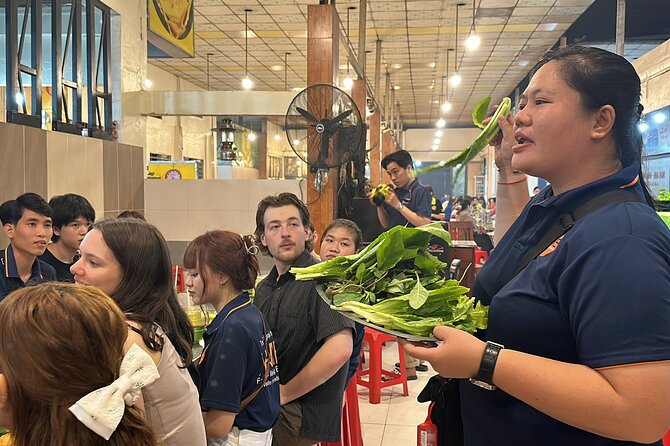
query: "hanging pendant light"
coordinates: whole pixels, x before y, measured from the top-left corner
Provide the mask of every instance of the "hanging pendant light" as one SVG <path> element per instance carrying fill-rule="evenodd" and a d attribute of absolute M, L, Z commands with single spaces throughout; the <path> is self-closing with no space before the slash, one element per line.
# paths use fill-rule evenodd
<path fill-rule="evenodd" d="M 475 4 L 476 0 L 473 0 L 472 11 L 472 22 L 471 33 L 469 37 L 467 38 L 465 43 L 468 50 L 474 50 L 478 48 L 481 42 L 481 38 L 477 35 L 475 27 Z"/>
<path fill-rule="evenodd" d="M 245 14 L 245 76 L 242 80 L 242 89 L 249 90 L 253 88 L 253 81 L 249 78 L 248 71 L 248 38 L 249 34 L 248 23 L 248 13 L 252 11 L 252 10 L 248 8 L 244 10 Z"/>
<path fill-rule="evenodd" d="M 458 37 L 459 15 L 459 8 L 465 5 L 465 3 L 458 3 L 456 6 L 456 16 L 455 39 L 455 54 L 454 73 L 449 80 L 450 86 L 455 87 L 459 85 L 462 79 L 458 73 Z"/>
<path fill-rule="evenodd" d="M 441 106 L 441 110 L 445 113 L 449 112 L 452 108 L 452 105 L 449 100 L 449 89 L 447 86 L 446 90 L 445 101 Z M 443 77 L 443 87 L 444 85 L 445 79 L 449 77 L 449 67 L 450 53 L 454 50 L 450 48 L 447 51 L 447 57 L 446 76 Z"/>
<path fill-rule="evenodd" d="M 347 56 L 347 72 L 346 76 L 343 81 L 343 87 L 349 91 L 353 86 L 353 80 L 350 75 L 350 62 Z M 350 12 L 357 8 L 353 6 L 349 6 L 347 9 L 347 46 L 350 47 Z"/>

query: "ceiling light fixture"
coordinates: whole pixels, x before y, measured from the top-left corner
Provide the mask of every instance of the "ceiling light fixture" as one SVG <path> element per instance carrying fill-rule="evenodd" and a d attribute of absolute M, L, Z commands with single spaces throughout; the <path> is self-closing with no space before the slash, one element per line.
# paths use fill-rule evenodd
<path fill-rule="evenodd" d="M 439 129 L 444 128 L 446 125 L 446 120 L 445 122 L 444 118 L 440 118 L 436 123 L 436 127 Z"/>
<path fill-rule="evenodd" d="M 252 10 L 248 8 L 244 10 L 245 14 L 245 76 L 242 80 L 242 85 L 243 89 L 248 90 L 253 89 L 253 81 L 249 78 L 248 71 L 248 38 L 249 34 L 248 21 L 248 13 L 252 11 Z"/>
<path fill-rule="evenodd" d="M 459 8 L 465 5 L 465 3 L 457 3 L 456 8 L 456 15 L 455 38 L 455 48 L 454 52 L 455 54 L 454 73 L 451 77 L 449 81 L 451 86 L 455 87 L 459 85 L 462 79 L 458 74 L 458 37 L 459 15 Z"/>
<path fill-rule="evenodd" d="M 480 37 L 476 34 L 475 23 L 475 0 L 473 0 L 472 11 L 472 23 L 471 32 L 470 36 L 466 40 L 466 46 L 470 51 L 477 49 L 479 46 L 481 41 Z"/>
<path fill-rule="evenodd" d="M 443 131 L 441 130 L 437 130 L 435 133 L 435 137 L 440 138 L 443 136 Z"/>
<path fill-rule="evenodd" d="M 210 56 L 214 53 L 209 53 L 209 51 L 206 55 L 206 66 L 207 86 L 207 91 L 211 90 L 210 89 Z"/>
<path fill-rule="evenodd" d="M 346 76 L 343 81 L 343 85 L 345 89 L 350 90 L 353 86 L 353 80 L 350 76 L 350 61 L 348 56 L 347 58 L 347 72 Z M 357 8 L 353 6 L 349 6 L 347 9 L 347 43 L 348 47 L 351 46 L 350 37 L 350 12 Z"/>
<path fill-rule="evenodd" d="M 248 137 L 248 140 L 252 142 L 256 140 L 257 139 L 257 135 L 254 133 L 252 124 L 250 124 L 249 127 L 250 132 L 247 137 Z"/>
<path fill-rule="evenodd" d="M 439 146 L 437 145 L 433 145 L 432 148 L 433 152 L 434 151 L 438 150 Z"/>
<path fill-rule="evenodd" d="M 281 137 L 278 132 L 274 137 L 275 141 L 279 142 L 281 139 Z"/>
<path fill-rule="evenodd" d="M 438 145 L 439 145 L 441 141 L 439 138 L 435 138 L 437 139 L 434 139 L 433 144 Z"/>

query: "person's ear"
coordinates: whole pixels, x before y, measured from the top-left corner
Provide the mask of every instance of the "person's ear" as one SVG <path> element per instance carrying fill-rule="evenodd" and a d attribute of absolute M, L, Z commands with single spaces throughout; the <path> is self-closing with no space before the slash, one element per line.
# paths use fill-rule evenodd
<path fill-rule="evenodd" d="M 3 229 L 6 235 L 9 239 L 13 239 L 14 238 L 15 226 L 14 224 L 8 223 L 4 225 L 3 224 Z"/>
<path fill-rule="evenodd" d="M 52 226 L 53 234 L 59 237 L 60 237 L 60 232 L 61 234 L 60 228 L 56 227 L 57 226 Z"/>
<path fill-rule="evenodd" d="M 263 246 L 267 247 L 267 244 L 264 232 L 260 234 L 260 241 Z"/>
<path fill-rule="evenodd" d="M 219 284 L 220 286 L 224 286 L 230 280 L 229 276 L 223 273 L 219 273 Z"/>
<path fill-rule="evenodd" d="M 616 113 L 613 107 L 609 104 L 601 107 L 595 112 L 594 123 L 591 132 L 591 137 L 596 140 L 601 140 L 608 136 L 611 132 L 615 123 Z"/>

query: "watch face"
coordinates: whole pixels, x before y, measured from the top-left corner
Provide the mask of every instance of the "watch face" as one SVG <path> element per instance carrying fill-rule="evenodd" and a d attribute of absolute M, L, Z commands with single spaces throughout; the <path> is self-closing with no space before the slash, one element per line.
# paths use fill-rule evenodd
<path fill-rule="evenodd" d="M 181 172 L 175 169 L 171 169 L 167 171 L 165 175 L 165 179 L 181 179 L 182 177 Z"/>

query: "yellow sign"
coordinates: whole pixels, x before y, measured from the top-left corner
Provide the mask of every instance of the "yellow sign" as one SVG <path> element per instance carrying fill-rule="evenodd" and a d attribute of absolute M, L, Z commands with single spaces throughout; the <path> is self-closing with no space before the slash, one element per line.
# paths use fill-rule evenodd
<path fill-rule="evenodd" d="M 179 57 L 185 55 L 193 57 L 195 53 L 194 36 L 194 4 L 193 0 L 148 0 L 149 14 L 149 30 L 162 40 L 154 39 L 150 39 L 151 43 L 172 57 Z M 182 51 L 171 51 L 171 47 Z"/>
<path fill-rule="evenodd" d="M 148 178 L 169 179 L 196 179 L 196 163 L 193 161 L 188 161 L 184 162 L 148 162 Z"/>

